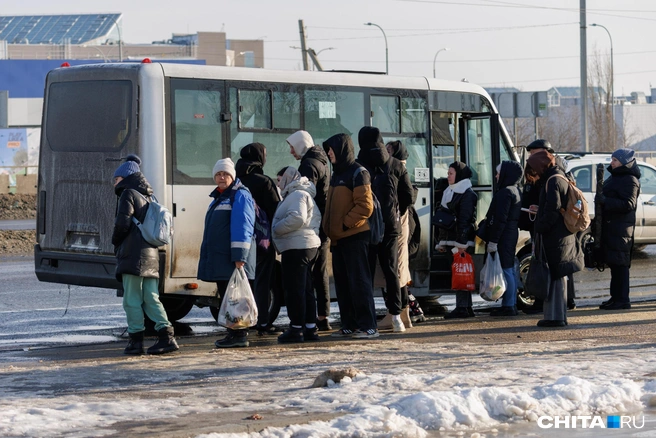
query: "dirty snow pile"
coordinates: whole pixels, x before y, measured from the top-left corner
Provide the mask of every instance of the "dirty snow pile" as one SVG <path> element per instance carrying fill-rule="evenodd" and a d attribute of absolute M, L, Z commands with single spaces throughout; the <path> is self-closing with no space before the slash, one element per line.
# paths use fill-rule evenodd
<path fill-rule="evenodd" d="M 545 415 L 633 415 L 652 414 L 656 392 L 656 357 L 654 345 L 632 345 L 600 346 L 588 341 L 536 343 L 497 345 L 426 344 L 383 340 L 364 344 L 344 344 L 293 349 L 256 349 L 221 351 L 208 348 L 207 354 L 173 355 L 160 360 L 144 357 L 119 360 L 86 361 L 72 366 L 44 362 L 25 369 L 18 365 L 0 366 L 0 436 L 99 436 L 117 433 L 115 424 L 135 420 L 178 417 L 189 424 L 199 414 L 220 412 L 243 417 L 244 412 L 273 412 L 277 416 L 287 416 L 289 427 L 271 428 L 252 434 L 221 434 L 221 427 L 202 438 L 232 437 L 236 438 L 309 436 L 316 437 L 422 437 L 437 433 L 513 435 L 519 429 L 542 435 L 536 423 L 538 417 Z M 311 388 L 313 379 L 328 368 L 355 367 L 363 372 L 321 388 Z M 306 412 L 335 414 L 334 419 L 303 424 Z"/>

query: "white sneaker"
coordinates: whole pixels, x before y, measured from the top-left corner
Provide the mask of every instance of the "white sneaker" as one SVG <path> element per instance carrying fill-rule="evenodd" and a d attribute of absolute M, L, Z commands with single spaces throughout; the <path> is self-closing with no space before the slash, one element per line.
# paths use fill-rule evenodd
<path fill-rule="evenodd" d="M 406 330 L 405 326 L 402 320 L 398 319 L 392 319 L 393 332 L 398 333 L 407 331 Z"/>

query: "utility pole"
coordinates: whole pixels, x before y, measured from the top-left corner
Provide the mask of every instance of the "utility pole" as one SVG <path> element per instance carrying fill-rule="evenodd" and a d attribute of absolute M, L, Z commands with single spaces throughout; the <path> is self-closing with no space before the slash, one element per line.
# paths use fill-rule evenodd
<path fill-rule="evenodd" d="M 307 71 L 309 70 L 309 66 L 307 57 L 307 46 L 303 20 L 298 20 L 301 46 L 301 50 L 304 70 Z"/>
<path fill-rule="evenodd" d="M 314 65 L 318 71 L 323 71 L 323 69 L 318 59 L 317 52 L 315 52 L 315 50 L 311 48 L 307 51 Z"/>
<path fill-rule="evenodd" d="M 590 151 L 588 139 L 588 120 L 587 115 L 588 111 L 587 74 L 587 59 L 586 16 L 586 0 L 580 0 L 580 79 L 581 115 L 581 140 L 585 153 Z"/>

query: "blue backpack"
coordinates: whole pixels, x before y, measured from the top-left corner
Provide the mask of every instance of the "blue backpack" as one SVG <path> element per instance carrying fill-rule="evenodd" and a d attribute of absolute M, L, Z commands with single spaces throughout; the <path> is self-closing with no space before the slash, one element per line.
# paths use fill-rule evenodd
<path fill-rule="evenodd" d="M 265 211 L 259 207 L 253 199 L 255 210 L 255 215 L 254 234 L 257 247 L 263 250 L 267 250 L 271 243 L 271 233 L 270 231 L 271 227 Z M 234 204 L 234 198 L 237 190 L 233 189 L 230 195 L 230 204 Z"/>
<path fill-rule="evenodd" d="M 385 231 L 385 226 L 382 213 L 381 206 L 376 196 L 372 190 L 372 197 L 374 208 L 372 213 L 368 220 L 370 231 L 370 245 L 377 245 L 381 243 L 383 239 Z M 367 170 L 362 166 L 355 170 L 353 177 L 353 187 L 355 187 L 355 177 L 363 170 Z"/>
<path fill-rule="evenodd" d="M 163 246 L 171 243 L 173 231 L 172 222 L 172 216 L 169 210 L 165 207 L 157 202 L 157 199 L 153 195 L 150 200 L 137 190 L 133 190 L 146 200 L 148 204 L 147 210 L 143 222 L 139 222 L 133 215 L 132 220 L 139 229 L 145 241 L 151 245 L 157 247 Z"/>

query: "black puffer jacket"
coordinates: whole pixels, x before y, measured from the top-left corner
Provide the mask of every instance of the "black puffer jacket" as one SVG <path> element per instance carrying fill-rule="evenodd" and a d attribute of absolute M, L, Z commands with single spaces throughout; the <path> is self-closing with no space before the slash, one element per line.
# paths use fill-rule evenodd
<path fill-rule="evenodd" d="M 475 237 L 478 195 L 470 187 L 462 193 L 454 193 L 453 197 L 447 205 L 450 212 L 456 216 L 456 226 L 449 230 L 439 229 L 439 237 L 438 242 L 457 242 L 463 245 L 474 241 Z"/>
<path fill-rule="evenodd" d="M 265 211 L 270 225 L 271 223 L 280 199 L 279 193 L 275 183 L 270 177 L 264 174 L 263 167 L 266 162 L 266 149 L 264 145 L 260 143 L 252 143 L 242 148 L 240 152 L 241 157 L 237 162 L 235 166 L 236 176 L 249 190 L 256 204 Z"/>
<path fill-rule="evenodd" d="M 612 175 L 604 183 L 602 192 L 605 198 L 603 205 L 602 240 L 604 251 L 605 261 L 610 265 L 631 266 L 631 257 L 636 219 L 636 210 L 640 189 L 640 171 L 634 160 L 631 164 L 612 169 L 609 165 L 608 170 Z"/>
<path fill-rule="evenodd" d="M 401 232 L 400 212 L 398 194 L 397 194 L 399 182 L 391 167 L 404 166 L 399 161 L 389 156 L 384 144 L 379 129 L 372 127 L 363 127 L 360 131 L 358 137 L 360 149 L 357 162 L 366 168 L 371 176 L 371 187 L 380 204 L 385 227 L 385 237 L 398 236 Z"/>
<path fill-rule="evenodd" d="M 142 173 L 138 172 L 125 178 L 115 186 L 115 194 L 119 197 L 112 239 L 117 260 L 116 277 L 118 281 L 122 281 L 122 274 L 129 274 L 149 278 L 159 278 L 159 262 L 158 249 L 144 240 L 139 229 L 132 221 L 133 216 L 141 223 L 144 219 L 148 206 L 148 202 L 142 195 L 147 197 L 153 194 L 152 189 Z"/>
<path fill-rule="evenodd" d="M 300 175 L 308 178 L 308 180 L 314 184 L 316 188 L 316 195 L 314 199 L 321 214 L 324 215 L 330 175 L 328 164 L 329 160 L 322 147 L 318 146 L 314 146 L 306 151 L 301 160 L 298 169 Z"/>
<path fill-rule="evenodd" d="M 518 185 L 521 180 L 523 171 L 519 163 L 511 161 L 503 161 L 501 167 L 499 181 L 499 189 L 495 194 L 486 215 L 485 235 L 487 242 L 497 243 L 497 249 L 500 259 L 502 268 L 506 269 L 514 266 L 515 251 L 519 235 L 518 222 L 520 215 L 521 197 Z"/>
<path fill-rule="evenodd" d="M 566 227 L 560 209 L 567 207 L 569 184 L 565 179 L 559 177 L 549 178 L 557 174 L 565 176 L 564 172 L 557 166 L 552 166 L 546 170 L 540 178 L 546 185 L 546 191 L 543 184 L 540 193 L 539 209 L 535 223 L 534 231 L 541 234 L 552 279 L 560 278 L 581 270 L 584 265 L 583 254 L 577 241 L 576 234 L 572 234 Z"/>

